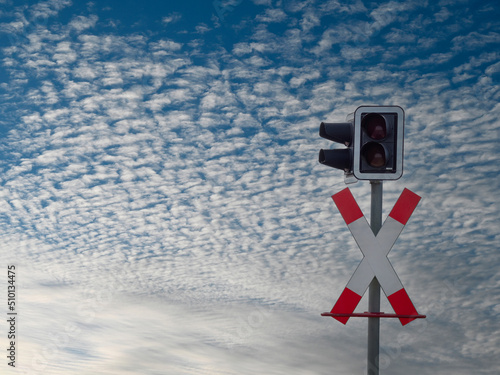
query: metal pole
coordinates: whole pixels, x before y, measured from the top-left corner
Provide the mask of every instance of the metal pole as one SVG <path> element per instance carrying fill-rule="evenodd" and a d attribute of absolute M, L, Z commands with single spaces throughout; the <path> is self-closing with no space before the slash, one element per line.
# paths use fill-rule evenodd
<path fill-rule="evenodd" d="M 380 318 L 369 317 L 368 320 L 368 340 L 367 363 L 367 375 L 379 375 L 379 358 L 380 336 Z M 370 224 L 373 232 L 376 236 L 382 225 L 382 198 L 383 188 L 382 181 L 370 181 L 371 187 L 371 207 Z M 374 278 L 369 287 L 369 291 L 368 312 L 380 312 L 380 285 L 377 279 Z"/>

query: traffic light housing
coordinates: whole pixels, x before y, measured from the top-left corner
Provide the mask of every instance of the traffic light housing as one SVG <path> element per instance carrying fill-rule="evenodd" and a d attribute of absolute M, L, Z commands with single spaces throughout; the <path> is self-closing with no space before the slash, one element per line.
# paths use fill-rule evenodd
<path fill-rule="evenodd" d="M 362 106 L 357 108 L 354 114 L 353 168 L 353 174 L 359 180 L 397 180 L 403 175 L 403 152 L 404 130 L 404 112 L 402 108 L 398 106 Z"/>
<path fill-rule="evenodd" d="M 398 106 L 361 106 L 356 109 L 352 122 L 340 123 L 320 123 L 320 136 L 338 143 L 344 143 L 347 149 L 320 150 L 319 162 L 338 169 L 343 169 L 346 175 L 352 175 L 359 180 L 395 180 L 401 178 L 403 171 L 404 110 Z"/>
<path fill-rule="evenodd" d="M 352 151 L 352 141 L 354 133 L 353 124 L 349 122 L 347 123 L 326 123 L 322 122 L 320 125 L 319 135 L 324 138 L 328 139 L 335 142 L 342 143 L 349 148 L 343 149 L 332 149 L 328 150 L 320 149 L 319 162 L 334 168 L 340 169 L 345 171 L 345 173 L 352 173 L 352 162 L 353 158 Z"/>

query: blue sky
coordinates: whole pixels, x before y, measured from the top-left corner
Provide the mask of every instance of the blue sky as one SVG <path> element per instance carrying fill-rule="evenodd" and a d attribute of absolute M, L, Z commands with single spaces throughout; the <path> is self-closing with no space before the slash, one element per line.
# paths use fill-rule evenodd
<path fill-rule="evenodd" d="M 342 121 L 360 105 L 400 105 L 406 111 L 404 176 L 384 184 L 384 218 L 405 186 L 423 198 L 388 257 L 418 310 L 429 317 L 404 326 L 388 318 L 381 323 L 381 366 L 383 374 L 499 374 L 500 339 L 497 327 L 500 310 L 498 267 L 500 96 L 500 7 L 495 1 L 304 1 L 236 0 L 165 2 L 148 1 L 0 1 L 0 265 L 15 264 L 18 269 L 19 311 L 18 374 L 331 374 L 362 374 L 366 366 L 366 320 L 352 318 L 346 326 L 319 314 L 331 309 L 362 256 L 330 196 L 345 187 L 342 172 L 318 164 L 318 151 L 331 145 L 318 135 L 320 121 Z M 368 217 L 370 184 L 361 181 L 349 187 Z M 7 322 L 0 319 L 1 341 L 6 346 Z M 383 296 L 382 310 L 393 312 Z M 367 310 L 364 297 L 356 311 Z"/>

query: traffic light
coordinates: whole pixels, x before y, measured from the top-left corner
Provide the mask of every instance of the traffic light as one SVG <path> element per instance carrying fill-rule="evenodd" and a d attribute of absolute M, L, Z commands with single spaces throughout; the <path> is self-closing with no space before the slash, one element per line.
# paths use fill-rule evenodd
<path fill-rule="evenodd" d="M 358 180 L 395 180 L 401 178 L 403 171 L 404 110 L 398 106 L 361 106 L 356 109 L 354 116 L 353 173 Z"/>
<path fill-rule="evenodd" d="M 320 163 L 345 171 L 346 176 L 352 175 L 359 180 L 395 180 L 401 178 L 403 171 L 403 147 L 404 125 L 404 110 L 398 106 L 361 106 L 356 109 L 352 122 L 342 123 L 320 123 L 320 136 L 335 142 L 346 144 L 346 149 L 321 150 L 319 156 Z"/>
<path fill-rule="evenodd" d="M 352 141 L 354 133 L 353 124 L 349 122 L 347 123 L 326 123 L 322 122 L 320 125 L 319 135 L 324 138 L 328 139 L 335 142 L 341 143 L 348 147 L 344 149 L 334 149 L 328 150 L 320 149 L 319 162 L 334 168 L 340 169 L 345 171 L 345 173 L 352 173 Z"/>

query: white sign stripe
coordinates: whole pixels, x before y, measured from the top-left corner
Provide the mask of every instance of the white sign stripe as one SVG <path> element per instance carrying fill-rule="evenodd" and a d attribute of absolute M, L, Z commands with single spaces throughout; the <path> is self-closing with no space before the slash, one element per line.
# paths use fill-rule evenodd
<path fill-rule="evenodd" d="M 385 293 L 388 296 L 403 288 L 403 286 L 397 275 L 385 254 L 388 253 L 394 242 L 394 240 L 388 248 L 382 248 L 377 237 L 373 233 L 365 217 L 363 217 L 355 221 L 348 225 L 349 228 L 364 256 L 363 261 L 367 261 Z"/>
<path fill-rule="evenodd" d="M 387 256 L 398 238 L 404 227 L 401 223 L 389 216 L 386 220 L 383 225 L 380 229 L 376 237 L 380 245 L 383 250 L 384 255 Z"/>
<path fill-rule="evenodd" d="M 352 291 L 361 296 L 366 292 L 366 290 L 374 277 L 376 276 L 368 262 L 364 258 L 360 263 L 346 286 L 348 288 Z"/>

